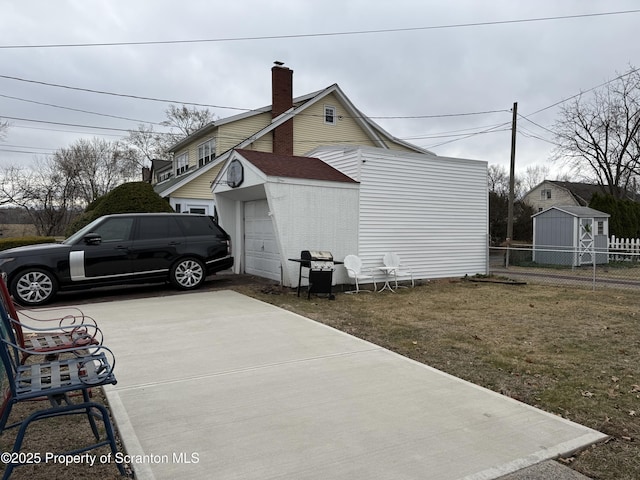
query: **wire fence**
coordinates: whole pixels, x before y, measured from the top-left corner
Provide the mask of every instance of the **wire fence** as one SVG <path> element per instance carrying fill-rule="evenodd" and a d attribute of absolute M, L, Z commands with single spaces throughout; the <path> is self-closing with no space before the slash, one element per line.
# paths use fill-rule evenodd
<path fill-rule="evenodd" d="M 528 245 L 519 245 L 515 247 L 490 247 L 490 271 L 492 275 L 529 283 L 550 284 L 597 289 L 601 288 L 640 289 L 640 253 L 622 249 L 576 249 L 556 247 L 543 247 Z"/>

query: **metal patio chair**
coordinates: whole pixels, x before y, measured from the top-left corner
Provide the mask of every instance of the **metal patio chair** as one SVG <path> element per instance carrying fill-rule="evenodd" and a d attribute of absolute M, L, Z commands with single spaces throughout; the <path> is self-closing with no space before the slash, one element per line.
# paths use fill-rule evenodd
<path fill-rule="evenodd" d="M 372 280 L 374 287 L 373 292 L 377 290 L 376 278 L 372 271 L 368 274 L 363 272 L 362 261 L 357 255 L 347 255 L 344 260 L 344 267 L 346 268 L 349 278 L 355 279 L 356 290 L 348 291 L 344 293 L 360 293 L 360 284 L 359 286 L 361 280 Z M 364 292 L 370 292 L 370 290 L 361 290 Z"/>
<path fill-rule="evenodd" d="M 68 348 L 102 344 L 102 333 L 94 319 L 85 315 L 78 308 L 26 310 L 22 309 L 18 312 L 8 290 L 4 279 L 0 276 L 0 316 L 4 324 L 12 330 L 17 344 L 21 349 L 21 363 L 24 363 L 29 356 L 34 353 L 45 353 L 53 355 L 60 350 Z M 28 325 L 21 321 L 22 316 L 32 323 Z M 39 326 L 34 326 L 33 322 Z"/>
<path fill-rule="evenodd" d="M 109 446 L 114 457 L 117 453 L 114 431 L 105 406 L 90 400 L 89 388 L 117 383 L 113 372 L 115 358 L 110 350 L 102 345 L 58 350 L 62 358 L 48 361 L 42 357 L 46 354 L 28 352 L 28 356 L 34 356 L 28 365 L 23 364 L 21 358 L 25 352 L 17 343 L 12 329 L 7 327 L 6 323 L 0 321 L 0 402 L 0 434 L 9 429 L 19 428 L 11 452 L 15 454 L 20 452 L 28 426 L 37 420 L 74 415 L 86 415 L 96 442 L 62 454 L 73 455 L 104 446 Z M 8 424 L 13 405 L 19 402 L 49 399 L 49 403 L 35 402 L 40 407 L 36 411 L 14 423 Z M 9 478 L 14 468 L 24 463 L 19 455 L 12 457 L 15 461 L 7 462 L 2 480 Z M 121 463 L 116 463 L 121 476 L 126 475 Z M 97 424 L 97 420 L 102 422 L 104 429 L 104 438 Z M 70 399 L 74 396 L 81 398 L 76 404 Z"/>
<path fill-rule="evenodd" d="M 409 267 L 401 263 L 400 258 L 398 254 L 391 252 L 387 252 L 383 258 L 383 262 L 384 266 L 388 268 L 390 273 L 393 275 L 396 289 L 399 288 L 398 281 L 398 276 L 403 277 L 409 276 L 411 281 L 411 288 L 415 287 L 415 284 L 412 271 Z"/>

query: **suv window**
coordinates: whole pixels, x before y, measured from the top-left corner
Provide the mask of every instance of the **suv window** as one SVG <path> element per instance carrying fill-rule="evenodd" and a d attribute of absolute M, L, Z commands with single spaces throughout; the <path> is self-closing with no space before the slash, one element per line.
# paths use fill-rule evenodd
<path fill-rule="evenodd" d="M 129 240 L 131 237 L 131 232 L 134 220 L 133 218 L 109 218 L 93 229 L 91 233 L 95 233 L 100 235 L 102 239 L 102 242 L 120 241 Z"/>
<path fill-rule="evenodd" d="M 217 225 L 216 225 L 211 217 L 185 215 L 177 218 L 179 224 L 185 236 L 218 236 L 222 235 L 222 232 Z"/>
<path fill-rule="evenodd" d="M 137 238 L 140 240 L 150 240 L 182 236 L 180 229 L 174 217 L 148 216 L 143 216 L 139 218 L 139 225 Z"/>

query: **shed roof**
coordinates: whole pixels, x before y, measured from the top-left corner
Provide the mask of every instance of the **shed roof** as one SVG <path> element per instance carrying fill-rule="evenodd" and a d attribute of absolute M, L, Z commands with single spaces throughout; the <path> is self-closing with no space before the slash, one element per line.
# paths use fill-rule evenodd
<path fill-rule="evenodd" d="M 273 176 L 341 182 L 352 183 L 359 183 L 341 172 L 318 158 L 282 155 L 243 149 L 237 149 L 236 152 L 268 176 Z"/>
<path fill-rule="evenodd" d="M 547 212 L 555 209 L 576 217 L 586 217 L 590 218 L 599 217 L 610 217 L 610 214 L 587 207 L 579 206 L 553 206 L 545 210 L 537 213 L 533 215 L 533 217 L 538 216 Z"/>

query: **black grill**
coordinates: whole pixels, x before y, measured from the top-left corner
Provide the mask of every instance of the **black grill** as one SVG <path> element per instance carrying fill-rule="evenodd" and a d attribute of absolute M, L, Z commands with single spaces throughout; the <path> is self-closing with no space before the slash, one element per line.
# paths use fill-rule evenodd
<path fill-rule="evenodd" d="M 336 299 L 332 292 L 332 279 L 335 263 L 332 254 L 327 251 L 321 251 L 303 250 L 300 255 L 300 259 L 290 259 L 300 263 L 299 279 L 298 284 L 298 296 L 300 295 L 301 285 L 301 281 L 303 277 L 303 269 L 308 269 L 308 298 L 310 298 L 311 293 L 328 295 L 328 299 Z"/>

